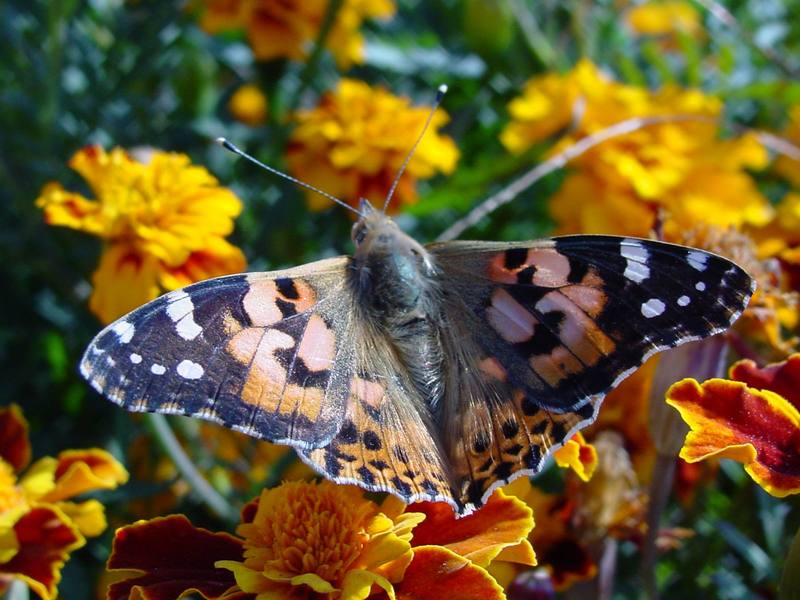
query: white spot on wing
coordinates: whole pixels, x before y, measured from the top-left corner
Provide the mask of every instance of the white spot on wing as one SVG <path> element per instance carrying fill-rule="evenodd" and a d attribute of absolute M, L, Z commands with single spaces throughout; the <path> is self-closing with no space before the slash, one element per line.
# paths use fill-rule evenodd
<path fill-rule="evenodd" d="M 641 311 L 643 315 L 647 318 L 652 318 L 661 315 L 664 311 L 666 307 L 663 301 L 659 299 L 653 298 L 646 302 L 641 305 Z"/>
<path fill-rule="evenodd" d="M 695 284 L 695 289 L 697 289 L 699 291 L 705 291 L 706 287 L 706 285 L 704 282 L 700 281 Z"/>
<path fill-rule="evenodd" d="M 151 365 L 150 369 L 151 373 L 152 373 L 156 375 L 162 375 L 166 372 L 166 368 L 162 365 L 155 363 Z"/>
<path fill-rule="evenodd" d="M 194 306 L 192 300 L 185 291 L 180 290 L 170 295 L 170 302 L 166 310 L 167 314 L 175 324 L 177 334 L 185 340 L 193 340 L 202 332 L 202 328 L 194 320 L 193 314 Z"/>
<path fill-rule="evenodd" d="M 204 375 L 204 368 L 199 364 L 185 359 L 178 364 L 176 369 L 178 374 L 185 379 L 198 379 Z"/>
<path fill-rule="evenodd" d="M 620 253 L 626 260 L 627 265 L 624 274 L 626 278 L 639 284 L 650 276 L 650 269 L 646 263 L 649 257 L 649 253 L 642 243 L 636 240 L 626 238 L 620 244 Z"/>
<path fill-rule="evenodd" d="M 131 363 L 136 364 L 138 364 L 142 362 L 142 356 L 136 353 L 131 353 L 129 357 Z"/>
<path fill-rule="evenodd" d="M 707 267 L 708 254 L 699 251 L 693 250 L 688 252 L 687 261 L 691 267 L 699 271 L 704 271 Z"/>
<path fill-rule="evenodd" d="M 115 333 L 118 337 L 119 343 L 126 344 L 130 342 L 135 332 L 135 328 L 133 324 L 127 321 L 123 320 L 111 325 L 111 331 Z"/>
<path fill-rule="evenodd" d="M 685 295 L 681 295 L 677 300 L 677 304 L 682 307 L 686 306 L 690 303 L 691 299 L 687 296 Z"/>

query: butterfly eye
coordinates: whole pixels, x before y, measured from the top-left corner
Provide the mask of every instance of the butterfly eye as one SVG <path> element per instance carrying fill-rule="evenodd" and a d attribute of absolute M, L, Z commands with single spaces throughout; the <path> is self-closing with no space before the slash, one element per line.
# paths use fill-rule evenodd
<path fill-rule="evenodd" d="M 363 242 L 366 237 L 368 230 L 366 226 L 362 223 L 358 221 L 353 227 L 351 236 L 353 241 L 356 246 L 359 246 Z"/>

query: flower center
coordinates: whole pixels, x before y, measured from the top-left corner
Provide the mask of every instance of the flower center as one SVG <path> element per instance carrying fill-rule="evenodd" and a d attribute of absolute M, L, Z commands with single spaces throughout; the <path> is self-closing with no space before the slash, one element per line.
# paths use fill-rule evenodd
<path fill-rule="evenodd" d="M 279 498 L 274 498 L 269 507 L 261 505 L 247 534 L 245 544 L 250 568 L 260 568 L 268 579 L 281 579 L 313 573 L 337 588 L 348 568 L 359 555 L 367 538 L 364 528 L 368 504 L 355 501 L 342 486 L 320 485 L 303 482 L 283 484 Z"/>

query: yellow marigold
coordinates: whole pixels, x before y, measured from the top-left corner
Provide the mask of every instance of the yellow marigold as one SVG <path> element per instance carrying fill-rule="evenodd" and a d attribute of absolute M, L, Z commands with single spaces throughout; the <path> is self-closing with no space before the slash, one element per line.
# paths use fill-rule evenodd
<path fill-rule="evenodd" d="M 800 189 L 800 161 L 784 155 L 780 155 L 775 162 L 775 169 L 793 185 Z M 789 114 L 789 122 L 782 135 L 796 145 L 800 146 L 800 104 L 790 107 Z"/>
<path fill-rule="evenodd" d="M 35 204 L 44 210 L 47 224 L 69 227 L 99 236 L 107 243 L 99 265 L 93 276 L 94 289 L 90 301 L 90 309 L 105 323 L 160 295 L 161 291 L 176 289 L 198 280 L 243 270 L 246 264 L 243 253 L 224 239 L 233 230 L 233 218 L 241 212 L 242 204 L 232 192 L 218 185 L 217 181 L 205 168 L 192 165 L 187 156 L 154 150 L 146 153 L 147 162 L 140 162 L 118 147 L 107 153 L 102 148 L 91 146 L 78 151 L 69 163 L 88 183 L 96 198 L 92 200 L 64 189 L 59 183 L 51 182 L 45 186 Z"/>
<path fill-rule="evenodd" d="M 410 107 L 410 99 L 395 96 L 381 88 L 372 88 L 362 81 L 342 79 L 335 91 L 325 94 L 317 108 L 300 111 L 294 116 L 298 124 L 291 137 L 287 160 L 293 175 L 355 205 L 362 198 L 368 198 L 380 207 L 403 161 L 421 132 L 430 109 Z M 423 137 L 398 185 L 392 204 L 413 203 L 416 199 L 415 181 L 419 178 L 430 178 L 438 172 L 448 174 L 454 170 L 459 154 L 452 139 L 436 132 L 449 118 L 440 108 L 434 115 L 428 133 Z M 311 209 L 320 210 L 330 205 L 330 201 L 309 191 L 306 198 Z"/>
<path fill-rule="evenodd" d="M 205 9 L 200 26 L 210 34 L 229 29 L 245 29 L 255 56 L 260 60 L 269 60 L 277 58 L 304 59 L 318 34 L 328 6 L 328 0 L 285 0 L 281 2 L 242 0 L 204 0 Z M 363 20 L 371 18 L 389 18 L 395 13 L 393 0 L 344 0 L 326 40 L 326 46 L 332 53 L 339 67 L 345 69 L 355 63 L 363 62 L 364 42 L 359 30 Z"/>
<path fill-rule="evenodd" d="M 232 116 L 238 120 L 250 126 L 257 126 L 263 124 L 266 119 L 268 106 L 266 97 L 262 91 L 255 85 L 251 84 L 246 84 L 239 87 L 231 97 L 228 104 L 228 108 Z"/>
<path fill-rule="evenodd" d="M 673 0 L 657 1 L 647 1 L 630 9 L 627 14 L 627 23 L 634 32 L 641 35 L 662 36 L 669 36 L 680 32 L 695 35 L 699 34 L 702 30 L 699 11 L 690 3 L 680 0 Z"/>
<path fill-rule="evenodd" d="M 669 238 L 700 221 L 721 227 L 765 224 L 770 220 L 773 211 L 768 201 L 759 191 L 746 169 L 762 169 L 768 162 L 767 152 L 754 135 L 720 140 L 717 120 L 723 107 L 720 100 L 696 90 L 668 86 L 656 91 L 619 83 L 604 75 L 590 61 L 582 60 L 569 74 L 533 79 L 510 107 L 512 121 L 501 136 L 501 141 L 512 152 L 521 152 L 541 141 L 545 135 L 571 126 L 553 149 L 554 153 L 616 123 L 634 118 L 678 116 L 677 120 L 650 125 L 606 141 L 588 150 L 572 162 L 576 171 L 567 177 L 561 189 L 551 200 L 551 209 L 562 233 L 593 232 L 616 233 L 626 235 L 647 235 L 660 211 L 665 219 L 665 230 Z"/>
<path fill-rule="evenodd" d="M 27 423 L 18 406 L 0 407 L 0 592 L 9 579 L 20 579 L 45 600 L 56 597 L 61 568 L 71 552 L 85 544 L 86 538 L 100 535 L 106 527 L 103 505 L 96 499 L 74 502 L 74 497 L 94 490 L 113 489 L 128 479 L 127 471 L 109 454 L 99 449 L 64 451 L 56 457 L 44 457 L 28 467 L 31 455 Z"/>
<path fill-rule="evenodd" d="M 376 504 L 364 498 L 361 489 L 351 486 L 341 486 L 325 481 L 319 484 L 303 482 L 290 482 L 262 492 L 252 522 L 240 525 L 236 531 L 244 540 L 244 562 L 228 560 L 217 562 L 215 566 L 233 571 L 238 586 L 244 592 L 255 593 L 264 598 L 307 598 L 311 591 L 331 599 L 358 600 L 368 597 L 374 584 L 394 598 L 393 583 L 399 582 L 412 560 L 411 531 L 425 516 L 419 513 L 384 514 Z"/>

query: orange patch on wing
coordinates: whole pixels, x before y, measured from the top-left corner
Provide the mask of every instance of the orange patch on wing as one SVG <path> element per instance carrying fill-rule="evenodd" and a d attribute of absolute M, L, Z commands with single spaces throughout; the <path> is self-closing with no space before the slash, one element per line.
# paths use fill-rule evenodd
<path fill-rule="evenodd" d="M 553 456 L 558 466 L 565 468 L 571 468 L 582 481 L 588 481 L 593 474 L 597 466 L 598 460 L 597 451 L 592 445 L 587 442 L 582 434 L 578 432 L 560 448 L 554 452 Z"/>
<path fill-rule="evenodd" d="M 355 398 L 374 408 L 379 408 L 386 394 L 384 386 L 379 383 L 366 380 L 358 377 L 354 377 L 351 382 L 350 391 L 350 396 Z"/>
<path fill-rule="evenodd" d="M 605 307 L 607 302 L 607 297 L 601 289 L 584 285 L 572 285 L 561 288 L 561 292 L 570 300 L 592 318 L 598 317 Z"/>
<path fill-rule="evenodd" d="M 759 368 L 752 360 L 745 359 L 738 362 L 732 366 L 730 373 L 732 379 L 743 382 L 752 388 L 775 392 L 792 404 L 795 408 L 800 409 L 800 354 L 792 354 L 785 361 Z"/>
<path fill-rule="evenodd" d="M 313 289 L 302 279 L 292 279 L 297 297 L 290 298 L 283 295 L 274 280 L 251 276 L 248 280 L 250 288 L 243 298 L 243 306 L 254 327 L 263 327 L 272 325 L 283 319 L 283 314 L 278 304 L 278 300 L 287 303 L 293 304 L 297 313 L 301 313 L 310 309 L 316 303 L 316 295 Z"/>
<path fill-rule="evenodd" d="M 584 368 L 582 363 L 568 350 L 562 346 L 558 346 L 552 350 L 550 354 L 534 356 L 529 359 L 529 363 L 532 369 L 549 385 L 555 387 L 562 381 L 570 376 L 581 372 Z"/>
<path fill-rule="evenodd" d="M 310 317 L 297 351 L 297 356 L 302 359 L 308 369 L 315 372 L 329 369 L 334 361 L 336 340 L 333 330 L 327 326 L 323 319 L 315 314 Z"/>
<path fill-rule="evenodd" d="M 701 385 L 691 379 L 686 379 L 673 385 L 667 392 L 667 402 L 678 410 L 691 429 L 679 456 L 690 463 L 713 456 L 729 458 L 743 462 L 749 475 L 770 494 L 780 497 L 800 492 L 800 413 L 788 400 L 768 390 L 755 390 L 744 383 L 712 378 Z"/>
<path fill-rule="evenodd" d="M 413 546 L 435 545 L 443 546 L 481 566 L 486 566 L 503 551 L 512 549 L 519 550 L 512 554 L 521 564 L 536 565 L 536 559 L 527 537 L 534 526 L 533 513 L 523 502 L 514 496 L 507 496 L 500 490 L 496 490 L 484 506 L 468 516 L 456 519 L 451 507 L 444 503 L 421 502 L 410 506 L 407 511 L 424 513 L 427 518 L 414 529 Z M 512 556 L 510 551 L 506 556 Z"/>
<path fill-rule="evenodd" d="M 582 362 L 589 366 L 595 365 L 601 358 L 614 350 L 616 344 L 572 301 L 559 291 L 547 293 L 536 305 L 536 309 L 542 313 L 558 311 L 564 315 L 557 333 L 563 344 L 567 348 Z"/>
<path fill-rule="evenodd" d="M 292 348 L 295 344 L 293 337 L 274 329 L 264 329 L 252 327 L 243 330 L 234 336 L 228 343 L 227 350 L 233 357 L 244 365 L 249 365 L 248 374 L 243 387 L 241 396 L 243 401 L 273 412 L 279 407 L 287 376 L 286 369 L 275 356 L 276 350 Z"/>
<path fill-rule="evenodd" d="M 306 387 L 295 385 L 288 385 L 284 391 L 283 398 L 277 410 L 284 414 L 301 414 L 313 422 L 318 418 L 321 411 L 325 393 L 323 389 L 315 387 Z"/>
<path fill-rule="evenodd" d="M 508 373 L 495 357 L 487 357 L 479 362 L 478 367 L 482 372 L 490 378 L 498 381 L 505 382 L 508 377 Z"/>
<path fill-rule="evenodd" d="M 554 250 L 529 250 L 526 262 L 527 264 L 535 266 L 536 270 L 533 277 L 533 284 L 546 287 L 560 287 L 568 285 L 568 278 L 571 270 L 568 258 L 562 254 Z"/>

